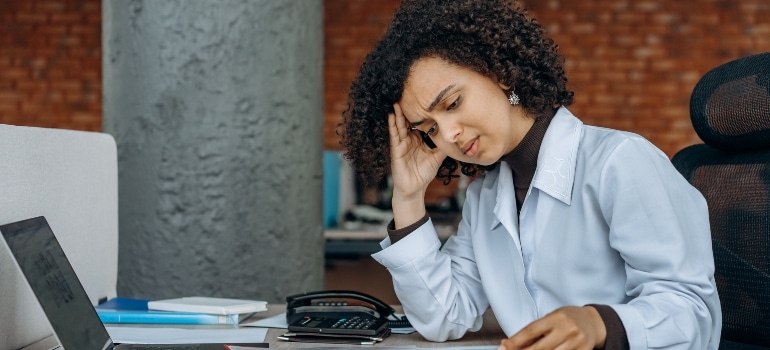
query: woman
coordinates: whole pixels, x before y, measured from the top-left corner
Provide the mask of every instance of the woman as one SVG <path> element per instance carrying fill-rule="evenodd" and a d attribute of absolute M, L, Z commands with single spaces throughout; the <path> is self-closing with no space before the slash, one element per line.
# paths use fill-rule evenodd
<path fill-rule="evenodd" d="M 661 151 L 636 134 L 583 125 L 567 108 L 574 95 L 567 87 L 561 58 L 542 28 L 521 9 L 504 0 L 406 0 L 397 11 L 386 34 L 366 58 L 351 88 L 349 109 L 344 113 L 341 136 L 345 154 L 364 179 L 374 184 L 390 173 L 393 181 L 392 207 L 394 217 L 380 251 L 372 256 L 390 271 L 398 298 L 414 327 L 427 339 L 437 341 L 460 338 L 465 332 L 479 330 L 484 310 L 491 307 L 508 339 L 502 341 L 501 349 L 647 349 L 718 349 L 722 317 L 715 284 L 708 215 L 704 197 L 681 177 Z M 457 234 L 441 246 L 425 209 L 425 191 L 434 176 L 450 182 L 459 171 L 476 179 L 469 185 Z"/>

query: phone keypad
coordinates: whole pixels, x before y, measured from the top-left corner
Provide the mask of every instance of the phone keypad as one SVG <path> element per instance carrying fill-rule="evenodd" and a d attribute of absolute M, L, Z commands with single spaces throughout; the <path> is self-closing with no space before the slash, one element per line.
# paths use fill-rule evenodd
<path fill-rule="evenodd" d="M 357 316 L 356 316 L 349 319 L 345 318 L 341 318 L 335 323 L 331 326 L 332 328 L 353 329 L 370 329 L 376 324 L 376 320 L 372 319 L 363 319 Z"/>

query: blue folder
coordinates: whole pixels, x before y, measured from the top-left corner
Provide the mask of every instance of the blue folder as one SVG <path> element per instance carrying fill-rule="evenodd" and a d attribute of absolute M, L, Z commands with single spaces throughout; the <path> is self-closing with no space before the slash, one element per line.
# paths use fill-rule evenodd
<path fill-rule="evenodd" d="M 240 315 L 217 315 L 197 313 L 177 312 L 161 311 L 149 310 L 147 306 L 149 300 L 129 298 L 116 297 L 94 307 L 102 323 L 143 324 L 226 324 L 236 325 L 240 323 Z"/>

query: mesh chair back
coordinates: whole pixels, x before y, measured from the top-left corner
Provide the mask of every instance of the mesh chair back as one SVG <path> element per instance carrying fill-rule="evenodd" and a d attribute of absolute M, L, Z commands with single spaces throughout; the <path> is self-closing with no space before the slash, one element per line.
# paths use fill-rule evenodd
<path fill-rule="evenodd" d="M 690 110 L 693 126 L 697 133 L 707 145 L 729 152 L 743 152 L 770 148 L 770 52 L 747 57 L 724 64 L 708 72 L 695 86 L 690 103 Z"/>
<path fill-rule="evenodd" d="M 751 344 L 755 346 L 770 346 L 770 52 L 729 62 L 707 73 L 695 87 L 691 99 L 691 118 L 696 131 L 706 144 L 694 145 L 681 150 L 672 160 L 677 169 L 697 188 L 701 191 L 708 202 L 716 269 L 716 280 L 723 312 L 722 349 L 757 348 L 746 346 L 742 347 L 735 344 Z"/>

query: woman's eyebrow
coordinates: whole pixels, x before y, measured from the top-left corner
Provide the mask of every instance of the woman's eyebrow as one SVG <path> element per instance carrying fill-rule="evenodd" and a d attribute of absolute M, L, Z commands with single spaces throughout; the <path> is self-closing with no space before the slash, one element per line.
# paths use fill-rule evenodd
<path fill-rule="evenodd" d="M 428 112 L 431 112 L 441 101 L 446 93 L 455 87 L 455 84 L 451 84 L 445 88 L 440 92 L 438 94 L 433 101 L 429 106 L 427 109 Z"/>
<path fill-rule="evenodd" d="M 409 124 L 409 128 L 411 128 L 413 129 L 425 123 L 425 119 L 416 122 L 410 123 Z"/>

